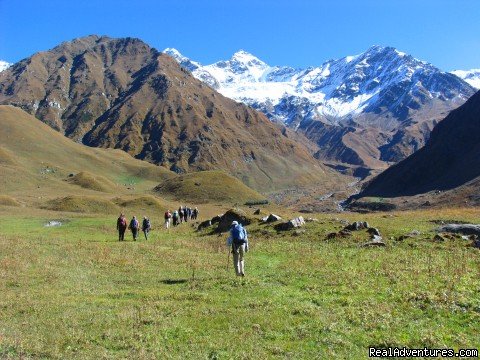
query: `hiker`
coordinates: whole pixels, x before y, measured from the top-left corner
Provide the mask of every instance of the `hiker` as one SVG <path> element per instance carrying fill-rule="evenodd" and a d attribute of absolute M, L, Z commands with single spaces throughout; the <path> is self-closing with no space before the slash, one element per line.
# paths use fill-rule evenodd
<path fill-rule="evenodd" d="M 176 209 L 173 213 L 172 217 L 173 221 L 173 226 L 175 226 L 176 227 L 179 223 L 179 214 L 177 210 Z"/>
<path fill-rule="evenodd" d="M 244 255 L 249 249 L 248 241 L 248 237 L 246 229 L 240 224 L 236 221 L 233 221 L 231 226 L 229 239 L 228 237 L 227 242 L 227 246 L 231 247 L 231 252 L 233 255 L 233 260 L 235 271 L 237 276 L 245 276 L 244 269 Z"/>
<path fill-rule="evenodd" d="M 132 219 L 130 222 L 129 228 L 131 231 L 133 236 L 133 240 L 136 241 L 138 236 L 139 227 L 139 223 L 135 216 L 134 215 Z"/>
<path fill-rule="evenodd" d="M 178 211 L 179 215 L 179 223 L 182 223 L 183 221 L 184 211 L 182 207 L 183 206 L 180 206 Z"/>
<path fill-rule="evenodd" d="M 172 219 L 172 213 L 171 215 L 170 210 L 167 210 L 164 215 L 165 224 L 165 228 L 168 229 L 169 229 L 170 225 L 171 217 Z"/>
<path fill-rule="evenodd" d="M 148 234 L 151 228 L 151 224 L 149 219 L 145 216 L 143 218 L 142 229 L 143 233 L 144 232 L 145 239 L 148 240 Z"/>
<path fill-rule="evenodd" d="M 122 212 L 117 220 L 117 229 L 119 233 L 119 241 L 124 241 L 124 235 L 127 228 L 127 219 L 126 219 L 124 214 Z"/>
<path fill-rule="evenodd" d="M 192 210 L 189 206 L 187 209 L 187 217 L 188 219 L 192 219 Z"/>
<path fill-rule="evenodd" d="M 196 206 L 192 213 L 192 218 L 195 220 L 197 220 L 199 212 L 198 208 Z"/>

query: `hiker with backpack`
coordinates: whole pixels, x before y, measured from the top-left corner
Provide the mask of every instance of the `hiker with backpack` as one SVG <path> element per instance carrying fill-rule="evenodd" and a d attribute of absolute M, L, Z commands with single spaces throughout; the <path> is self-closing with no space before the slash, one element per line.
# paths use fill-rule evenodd
<path fill-rule="evenodd" d="M 231 248 L 231 252 L 233 255 L 233 262 L 235 271 L 237 276 L 245 276 L 244 267 L 244 257 L 245 253 L 249 251 L 248 236 L 247 231 L 241 224 L 236 221 L 233 221 L 230 230 L 230 235 L 227 241 L 227 246 Z"/>
<path fill-rule="evenodd" d="M 173 213 L 172 217 L 173 221 L 173 226 L 176 227 L 179 223 L 179 214 L 177 210 L 176 209 Z"/>
<path fill-rule="evenodd" d="M 119 233 L 119 241 L 124 241 L 124 238 L 125 232 L 127 228 L 127 220 L 124 214 L 122 212 L 117 220 L 117 229 Z"/>
<path fill-rule="evenodd" d="M 198 208 L 196 207 L 195 207 L 192 212 L 192 219 L 197 220 L 199 212 Z"/>
<path fill-rule="evenodd" d="M 179 223 L 182 223 L 183 222 L 184 210 L 182 206 L 180 206 L 178 210 L 179 218 Z"/>
<path fill-rule="evenodd" d="M 139 228 L 139 223 L 135 216 L 134 215 L 132 219 L 130 222 L 129 228 L 131 231 L 133 236 L 133 240 L 136 241 L 138 236 Z"/>
<path fill-rule="evenodd" d="M 168 229 L 169 229 L 170 225 L 171 217 L 172 219 L 172 213 L 171 215 L 170 210 L 167 210 L 164 215 L 165 224 L 165 228 Z"/>
<path fill-rule="evenodd" d="M 148 240 L 148 234 L 151 228 L 151 224 L 149 219 L 145 216 L 143 217 L 142 230 L 143 232 L 146 240 Z"/>

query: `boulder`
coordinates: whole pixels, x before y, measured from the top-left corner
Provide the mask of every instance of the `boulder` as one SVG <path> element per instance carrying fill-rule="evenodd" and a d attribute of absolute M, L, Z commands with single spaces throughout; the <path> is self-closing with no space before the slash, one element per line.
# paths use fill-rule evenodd
<path fill-rule="evenodd" d="M 314 218 L 309 218 L 305 219 L 305 222 L 318 222 L 318 219 Z"/>
<path fill-rule="evenodd" d="M 378 229 L 376 228 L 371 227 L 367 229 L 367 232 L 371 235 L 381 236 L 381 235 Z"/>
<path fill-rule="evenodd" d="M 446 239 L 442 236 L 438 234 L 436 234 L 433 239 L 434 241 L 439 242 L 444 242 Z"/>
<path fill-rule="evenodd" d="M 211 224 L 219 223 L 222 220 L 223 214 L 219 214 L 221 215 L 218 215 L 212 218 L 211 220 Z"/>
<path fill-rule="evenodd" d="M 281 223 L 275 226 L 276 231 L 277 230 L 284 231 L 296 228 L 298 228 L 304 225 L 305 223 L 304 219 L 302 216 L 298 216 L 300 217 L 295 218 L 284 223 Z"/>
<path fill-rule="evenodd" d="M 282 218 L 279 216 L 274 214 L 270 214 L 267 218 L 265 222 L 269 223 L 274 222 L 280 221 Z"/>
<path fill-rule="evenodd" d="M 346 226 L 345 225 L 345 230 L 354 231 L 358 231 L 364 229 L 369 228 L 369 224 L 366 222 L 357 221 L 353 223 Z"/>
<path fill-rule="evenodd" d="M 220 221 L 218 224 L 216 231 L 219 232 L 225 232 L 229 230 L 233 221 L 236 221 L 240 223 L 245 226 L 251 224 L 252 219 L 248 217 L 246 213 L 242 210 L 238 208 L 234 208 L 229 210 L 222 216 Z"/>
<path fill-rule="evenodd" d="M 473 246 L 474 247 L 480 249 L 480 240 L 474 240 L 472 244 Z"/>
<path fill-rule="evenodd" d="M 378 246 L 382 246 L 383 247 L 387 245 L 383 242 L 383 241 L 381 237 L 375 236 L 375 238 L 371 241 L 363 244 L 362 247 Z"/>
<path fill-rule="evenodd" d="M 206 220 L 202 222 L 198 225 L 197 230 L 201 230 L 205 228 L 210 227 L 212 224 L 211 220 Z"/>
<path fill-rule="evenodd" d="M 260 209 L 256 209 L 253 214 L 256 215 L 260 215 L 261 210 Z"/>
<path fill-rule="evenodd" d="M 464 235 L 475 235 L 480 236 L 480 225 L 470 224 L 447 224 L 437 229 L 438 232 L 455 233 L 461 234 Z"/>

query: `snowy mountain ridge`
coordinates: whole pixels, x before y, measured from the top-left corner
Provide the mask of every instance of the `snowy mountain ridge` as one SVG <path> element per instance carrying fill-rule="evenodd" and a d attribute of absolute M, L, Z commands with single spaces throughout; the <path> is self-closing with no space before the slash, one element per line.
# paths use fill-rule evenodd
<path fill-rule="evenodd" d="M 480 69 L 473 69 L 469 70 L 458 70 L 452 71 L 452 73 L 461 78 L 468 83 L 473 87 L 477 89 L 480 89 Z"/>
<path fill-rule="evenodd" d="M 1 60 L 0 61 L 0 72 L 1 72 L 11 66 L 12 64 L 9 63 L 5 61 Z"/>
<path fill-rule="evenodd" d="M 458 95 L 460 101 L 465 101 L 471 93 L 468 88 L 457 91 L 443 91 L 445 80 L 450 74 L 441 71 L 432 65 L 390 47 L 373 46 L 364 53 L 326 62 L 320 66 L 303 69 L 296 69 L 285 66 L 271 66 L 246 51 L 241 50 L 235 53 L 230 60 L 217 62 L 213 64 L 204 66 L 183 56 L 177 50 L 169 48 L 164 51 L 193 73 L 193 75 L 226 96 L 249 105 L 265 113 L 272 119 L 282 121 L 289 125 L 298 125 L 299 118 L 317 120 L 332 124 L 344 122 L 365 112 L 378 111 L 378 107 L 385 107 L 384 95 L 394 89 L 400 88 L 406 92 L 426 93 L 426 97 L 450 99 Z M 465 87 L 458 78 L 451 77 L 450 81 L 457 88 Z M 294 112 L 287 110 L 293 107 L 297 110 Z M 389 108 L 396 105 L 392 103 Z"/>

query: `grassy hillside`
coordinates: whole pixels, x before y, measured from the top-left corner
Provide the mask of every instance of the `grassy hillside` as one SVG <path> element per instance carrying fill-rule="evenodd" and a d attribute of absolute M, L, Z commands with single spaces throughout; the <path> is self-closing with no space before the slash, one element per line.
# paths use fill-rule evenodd
<path fill-rule="evenodd" d="M 433 241 L 435 221 L 451 219 L 476 222 L 480 215 L 479 209 L 446 210 L 370 215 L 347 214 L 318 216 L 319 221 L 306 224 L 305 233 L 292 237 L 293 232 L 276 233 L 271 225 L 249 225 L 251 248 L 246 258 L 246 278 L 236 278 L 229 263 L 223 237 L 196 232 L 189 226 L 183 225 L 168 232 L 154 230 L 149 241 L 131 242 L 116 242 L 115 217 L 99 216 L 94 218 L 69 214 L 62 227 L 44 228 L 45 221 L 58 219 L 57 212 L 0 207 L 0 221 L 3 225 L 0 237 L 0 319 L 0 358 L 58 358 L 81 359 L 116 358 L 144 359 L 157 358 L 191 359 L 236 358 L 251 359 L 284 358 L 306 359 L 319 358 L 367 358 L 369 346 L 423 348 L 478 348 L 480 256 L 478 250 L 466 247 L 467 242 L 458 238 L 441 242 Z M 385 248 L 359 248 L 369 238 L 365 232 L 357 232 L 349 238 L 326 241 L 324 236 L 343 227 L 339 220 L 366 220 L 381 231 L 387 244 Z M 418 237 L 397 241 L 390 239 L 414 230 L 422 232 Z"/>
<path fill-rule="evenodd" d="M 254 201 L 265 200 L 264 196 L 246 186 L 239 180 L 234 177 L 229 175 L 222 171 L 203 171 L 177 176 L 179 177 L 166 180 L 155 187 L 154 192 L 163 196 L 176 199 L 182 199 L 197 203 L 218 202 L 238 203 L 242 204 L 248 201 Z"/>
<path fill-rule="evenodd" d="M 167 169 L 134 159 L 123 151 L 90 148 L 74 142 L 49 127 L 20 109 L 10 106 L 0 106 L 0 175 L 1 193 L 29 201 L 37 201 L 62 195 L 84 195 L 101 196 L 100 192 L 123 194 L 140 193 L 152 188 L 161 181 L 177 176 Z"/>

